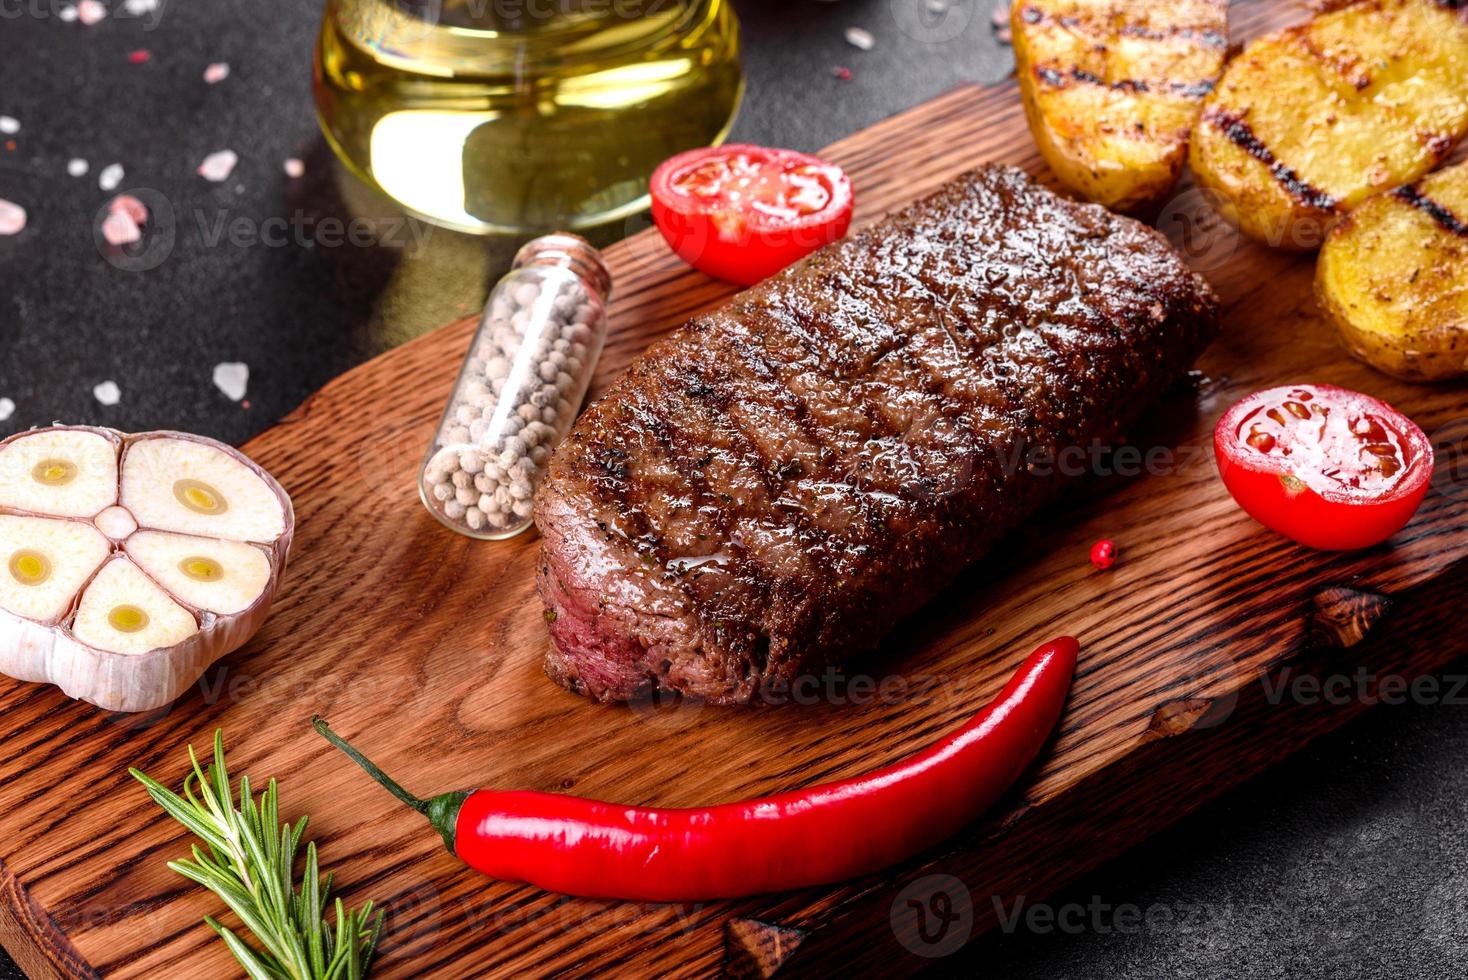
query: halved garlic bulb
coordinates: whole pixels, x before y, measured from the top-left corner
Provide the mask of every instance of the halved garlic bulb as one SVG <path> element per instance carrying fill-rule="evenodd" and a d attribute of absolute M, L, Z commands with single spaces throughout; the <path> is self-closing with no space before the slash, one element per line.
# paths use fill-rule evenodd
<path fill-rule="evenodd" d="M 22 680 L 55 682 L 67 694 L 111 710 L 138 711 L 159 707 L 177 698 L 211 663 L 242 645 L 262 624 L 284 568 L 295 526 L 290 500 L 274 479 L 240 453 L 212 440 L 173 432 L 130 435 L 89 427 L 57 427 L 19 434 L 0 443 L 0 671 Z"/>

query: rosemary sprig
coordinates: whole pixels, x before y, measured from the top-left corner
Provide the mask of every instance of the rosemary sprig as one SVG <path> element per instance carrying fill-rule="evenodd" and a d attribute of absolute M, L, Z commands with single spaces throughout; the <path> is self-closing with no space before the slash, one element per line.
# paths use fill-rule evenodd
<path fill-rule="evenodd" d="M 260 944 L 253 947 L 211 916 L 204 921 L 218 933 L 252 980 L 360 980 L 365 977 L 381 931 L 383 912 L 373 913 L 373 902 L 348 912 L 339 898 L 334 899 L 335 924 L 328 924 L 323 913 L 330 896 L 332 875 L 320 876 L 314 841 L 306 844 L 304 873 L 299 888 L 295 887 L 294 864 L 307 819 L 304 815 L 295 825 L 279 822 L 277 784 L 274 778 L 256 801 L 247 775 L 240 778 L 237 807 L 225 763 L 222 731 L 215 730 L 213 764 L 203 769 L 191 744 L 188 749 L 193 771 L 185 778 L 181 796 L 135 768 L 129 770 L 164 810 L 204 842 L 192 846 L 193 860 L 170 861 L 167 867 L 218 894 Z"/>

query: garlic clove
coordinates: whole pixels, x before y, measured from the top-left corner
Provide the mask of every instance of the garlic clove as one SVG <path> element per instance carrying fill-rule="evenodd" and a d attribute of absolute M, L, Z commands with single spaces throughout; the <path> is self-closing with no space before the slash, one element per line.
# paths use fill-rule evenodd
<path fill-rule="evenodd" d="M 136 521 L 127 509 L 119 505 L 114 505 L 105 509 L 94 518 L 93 523 L 105 536 L 114 541 L 122 541 L 132 534 L 138 529 Z"/>
<path fill-rule="evenodd" d="M 83 593 L 72 629 L 77 639 L 100 650 L 124 654 L 139 654 L 181 643 L 200 630 L 193 616 L 127 558 L 114 558 L 104 566 Z"/>
<path fill-rule="evenodd" d="M 0 506 L 49 516 L 90 518 L 117 501 L 118 440 L 95 430 L 70 428 L 42 430 L 17 437 L 0 447 Z"/>
<path fill-rule="evenodd" d="M 221 615 L 233 615 L 248 609 L 263 595 L 270 583 L 272 571 L 267 555 L 258 547 L 236 541 L 212 539 L 142 529 L 126 541 L 125 548 L 129 556 L 150 576 L 174 596 L 189 606 Z"/>
<path fill-rule="evenodd" d="M 77 521 L 0 514 L 0 588 L 0 608 L 19 616 L 44 623 L 57 622 L 69 611 L 78 592 L 110 553 L 110 543 L 94 527 Z"/>
<path fill-rule="evenodd" d="M 140 527 L 242 541 L 269 542 L 281 537 L 286 528 L 286 516 L 281 500 L 264 478 L 239 458 L 205 442 L 175 435 L 142 437 L 128 445 L 122 458 L 121 503 L 134 515 Z"/>

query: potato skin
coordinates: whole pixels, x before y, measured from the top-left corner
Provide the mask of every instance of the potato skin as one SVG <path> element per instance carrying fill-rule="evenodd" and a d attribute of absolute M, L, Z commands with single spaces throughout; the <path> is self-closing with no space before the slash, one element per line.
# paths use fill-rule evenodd
<path fill-rule="evenodd" d="M 1161 200 L 1174 186 L 1186 159 L 1188 139 L 1205 95 L 1211 91 L 1222 70 L 1227 47 L 1227 0 L 1177 0 L 1163 4 L 1150 0 L 1014 0 L 1010 13 L 1019 85 L 1030 129 L 1046 162 L 1066 187 L 1084 198 L 1119 211 L 1137 211 Z"/>
<path fill-rule="evenodd" d="M 1361 0 L 1336 6 L 1306 22 L 1257 39 L 1230 63 L 1214 93 L 1206 101 L 1189 151 L 1196 182 L 1214 194 L 1219 212 L 1251 238 L 1277 247 L 1306 250 L 1319 247 L 1330 224 L 1369 196 L 1417 179 L 1443 162 L 1468 129 L 1468 6 L 1443 0 Z"/>
<path fill-rule="evenodd" d="M 1461 164 L 1389 193 L 1369 199 L 1333 227 L 1319 255 L 1315 285 L 1318 300 L 1336 327 L 1346 348 L 1355 356 L 1386 373 L 1409 380 L 1440 380 L 1468 375 L 1468 164 Z"/>

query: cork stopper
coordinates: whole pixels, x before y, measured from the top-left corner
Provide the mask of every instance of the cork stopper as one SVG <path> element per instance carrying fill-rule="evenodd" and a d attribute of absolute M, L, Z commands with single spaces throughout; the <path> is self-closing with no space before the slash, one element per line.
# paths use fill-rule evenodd
<path fill-rule="evenodd" d="M 570 269 L 605 303 L 610 297 L 612 283 L 610 274 L 598 250 L 582 237 L 568 232 L 556 232 L 533 239 L 520 248 L 515 257 L 512 268 L 517 269 L 535 266 L 556 266 Z"/>

